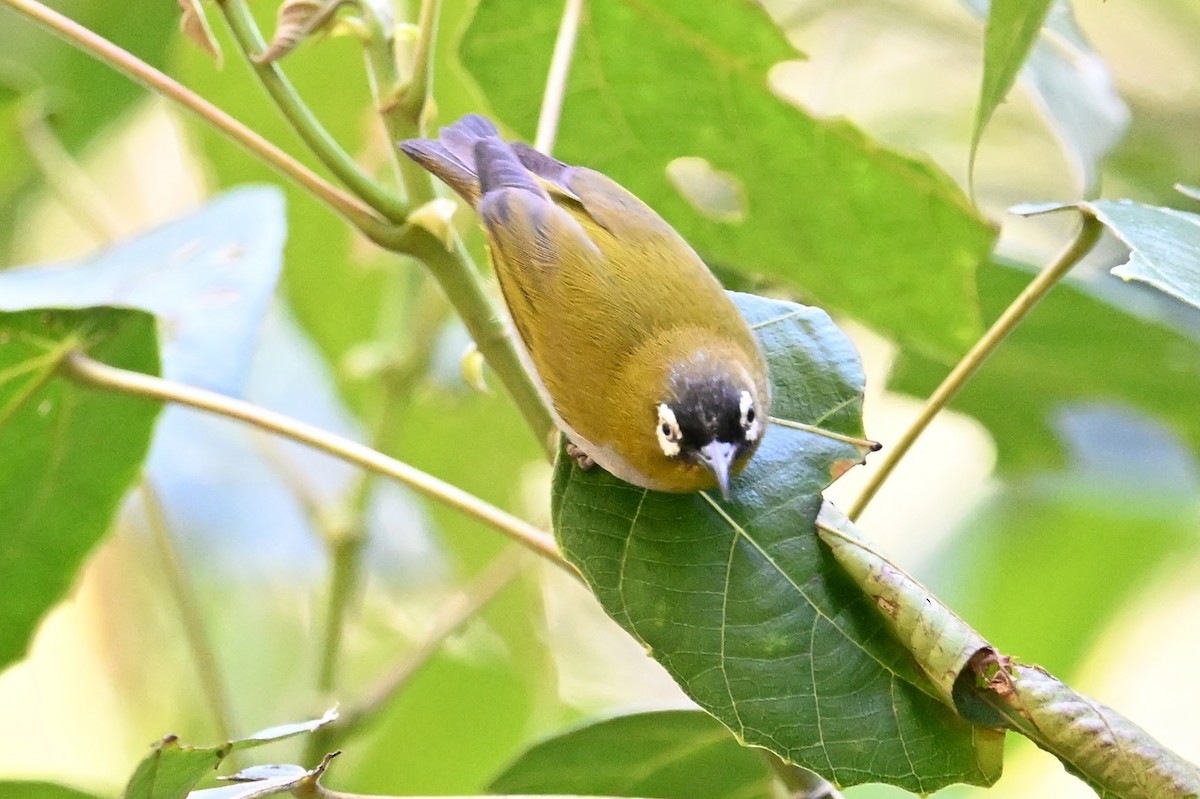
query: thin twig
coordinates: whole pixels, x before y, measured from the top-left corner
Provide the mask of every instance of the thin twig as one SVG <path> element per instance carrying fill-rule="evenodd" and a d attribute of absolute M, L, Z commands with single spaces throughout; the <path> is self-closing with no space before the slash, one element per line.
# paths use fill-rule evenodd
<path fill-rule="evenodd" d="M 557 35 L 542 101 L 534 144 L 535 148 L 546 154 L 551 154 L 555 141 L 567 83 L 583 10 L 584 0 L 565 0 L 564 9 Z"/>
<path fill-rule="evenodd" d="M 1090 216 L 1084 216 L 1080 230 L 1060 255 L 1037 275 L 1013 301 L 928 398 L 917 417 L 885 454 L 847 515 L 852 521 L 857 519 L 900 461 L 938 413 L 943 409 L 1008 335 L 1036 305 L 1094 245 L 1103 231 L 1103 225 Z"/>
<path fill-rule="evenodd" d="M 850 445 L 869 452 L 877 451 L 880 447 L 879 443 L 868 439 L 837 433 L 821 427 L 771 416 L 769 420 L 772 424 L 808 433 Z"/>
<path fill-rule="evenodd" d="M 459 488 L 368 447 L 306 423 L 250 403 L 203 389 L 103 364 L 77 351 L 64 358 L 61 369 L 69 378 L 94 387 L 192 407 L 232 418 L 285 436 L 372 471 L 403 483 L 419 493 L 478 519 L 508 536 L 518 543 L 577 577 L 579 573 L 563 557 L 549 534 Z"/>
<path fill-rule="evenodd" d="M 139 486 L 146 522 L 158 550 L 166 580 L 179 612 L 188 646 L 207 705 L 212 714 L 218 736 L 225 741 L 236 740 L 236 728 L 233 720 L 232 705 L 200 607 L 198 596 L 186 572 L 158 492 L 147 477 Z M 231 758 L 237 753 L 230 752 Z"/>
<path fill-rule="evenodd" d="M 293 180 L 372 238 L 383 235 L 392 224 L 378 218 L 368 206 L 324 180 L 295 159 L 233 117 L 155 68 L 113 43 L 35 0 L 0 0 L 4 3 L 60 36 L 72 45 L 195 113 L 285 176 Z"/>

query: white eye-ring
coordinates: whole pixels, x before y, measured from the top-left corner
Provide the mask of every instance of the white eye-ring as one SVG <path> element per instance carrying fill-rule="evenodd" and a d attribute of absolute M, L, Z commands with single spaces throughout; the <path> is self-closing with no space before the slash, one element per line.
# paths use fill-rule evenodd
<path fill-rule="evenodd" d="M 741 425 L 744 431 L 744 437 L 747 442 L 755 442 L 759 436 L 761 431 L 761 423 L 754 408 L 753 398 L 749 391 L 742 391 L 739 403 Z"/>
<path fill-rule="evenodd" d="M 673 410 L 666 403 L 658 405 L 658 418 L 656 433 L 660 447 L 667 457 L 677 457 L 681 451 L 679 441 L 683 437 Z"/>

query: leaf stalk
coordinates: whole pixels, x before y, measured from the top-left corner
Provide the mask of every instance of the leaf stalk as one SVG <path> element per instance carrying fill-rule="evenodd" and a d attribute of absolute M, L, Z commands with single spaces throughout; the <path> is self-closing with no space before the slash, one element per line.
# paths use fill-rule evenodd
<path fill-rule="evenodd" d="M 936 416 L 953 398 L 1004 340 L 1044 297 L 1094 245 L 1103 231 L 1103 225 L 1092 217 L 1084 216 L 1078 233 L 1059 255 L 1032 280 L 944 379 L 926 401 L 915 419 L 885 454 L 847 514 L 852 521 L 859 517 L 902 459 Z"/>

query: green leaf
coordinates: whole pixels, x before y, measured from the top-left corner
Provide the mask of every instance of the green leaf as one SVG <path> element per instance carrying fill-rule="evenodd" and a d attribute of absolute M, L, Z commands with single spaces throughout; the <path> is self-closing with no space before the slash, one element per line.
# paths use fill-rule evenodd
<path fill-rule="evenodd" d="M 334 709 L 320 718 L 300 723 L 277 726 L 240 739 L 209 747 L 197 747 L 180 744 L 175 736 L 168 736 L 153 747 L 151 752 L 137 766 L 123 794 L 121 799 L 183 799 L 201 778 L 213 771 L 233 750 L 243 750 L 309 733 L 335 720 L 337 715 Z"/>
<path fill-rule="evenodd" d="M 951 403 L 951 407 L 983 422 L 997 443 L 999 470 L 1010 474 L 1061 462 L 1063 453 L 1050 424 L 1054 412 L 1065 403 L 1101 401 L 1124 404 L 1165 422 L 1193 448 L 1200 450 L 1200 417 L 1194 411 L 1194 397 L 1200 396 L 1200 345 L 1186 329 L 1174 330 L 1161 316 L 1155 319 L 1129 290 L 1104 276 L 1103 282 L 1084 283 L 1073 279 L 1058 285 L 1025 319 Z M 979 272 L 980 294 L 987 317 L 997 317 L 1033 276 L 1027 267 L 995 263 Z M 902 351 L 890 377 L 889 388 L 920 397 L 928 396 L 952 365 Z"/>
<path fill-rule="evenodd" d="M 859 460 L 863 452 L 847 442 L 773 423 L 749 466 L 733 484 L 733 501 L 719 504 L 706 494 L 674 495 L 648 492 L 623 483 L 599 469 L 583 471 L 561 455 L 556 469 L 552 510 L 555 529 L 566 556 L 579 567 L 607 612 L 642 643 L 701 707 L 714 715 L 747 744 L 761 746 L 842 786 L 880 780 L 925 793 L 954 782 L 989 783 L 997 777 L 999 739 L 970 726 L 934 697 L 939 695 L 887 628 L 881 615 L 819 542 L 814 528 L 823 490 L 846 463 Z M 813 425 L 843 436 L 861 437 L 862 370 L 853 347 L 821 310 L 745 295 L 733 295 L 765 346 L 773 382 L 773 416 Z"/>
<path fill-rule="evenodd" d="M 845 121 L 820 119 L 781 100 L 770 87 L 769 72 L 774 65 L 799 56 L 758 4 L 717 0 L 623 0 L 590 6 L 581 28 L 555 154 L 568 162 L 584 164 L 610 175 L 655 208 L 710 261 L 795 282 L 821 304 L 856 317 L 891 337 L 928 352 L 959 353 L 980 333 L 973 286 L 973 270 L 990 252 L 995 232 L 970 206 L 953 182 L 928 162 L 883 149 Z M 533 135 L 561 8 L 557 1 L 485 0 L 462 41 L 462 59 L 483 88 L 496 114 L 526 140 Z M 675 186 L 668 172 L 679 158 L 701 159 L 735 191 L 738 213 L 713 216 L 692 205 Z"/>
<path fill-rule="evenodd" d="M 1033 95 L 1078 175 L 1083 195 L 1091 196 L 1098 190 L 1102 164 L 1122 140 L 1130 124 L 1130 109 L 1118 93 L 1109 65 L 1093 48 L 1075 21 L 1070 3 L 1061 0 L 1053 4 L 1046 21 L 1044 33 L 1034 45 L 1027 66 L 1028 81 Z"/>
<path fill-rule="evenodd" d="M 0 312 L 0 507 L 5 508 L 5 543 L 0 544 L 0 579 L 6 587 L 0 605 L 0 667 L 21 656 L 39 619 L 65 593 L 83 559 L 108 528 L 117 505 L 137 475 L 148 446 L 159 405 L 144 400 L 86 389 L 55 373 L 64 356 L 77 347 L 114 366 L 153 374 L 159 371 L 154 319 L 143 312 L 102 308 L 77 311 L 51 310 Z"/>
<path fill-rule="evenodd" d="M 1036 40 L 1054 0 L 990 0 L 985 35 L 982 86 L 971 138 L 970 155 L 970 167 L 973 172 L 976 153 L 984 130 L 994 111 L 1007 95 Z"/>
<path fill-rule="evenodd" d="M 671 710 L 633 714 L 592 722 L 541 741 L 520 754 L 488 787 L 488 792 L 507 794 L 564 794 L 656 797 L 662 799 L 745 799 L 771 796 L 775 778 L 762 755 L 739 744 L 724 726 L 707 714 L 690 710 Z"/>
<path fill-rule="evenodd" d="M 59 785 L 45 782 L 16 782 L 0 781 L 0 795 L 8 799 L 97 799 L 95 795 Z"/>
<path fill-rule="evenodd" d="M 1083 194 L 1090 195 L 1096 190 L 1100 176 L 1100 165 L 1120 142 L 1129 125 L 1130 113 L 1128 107 L 1117 92 L 1112 74 L 1107 63 L 1093 48 L 1075 21 L 1070 4 L 1061 0 L 1051 3 L 1042 32 L 1033 42 L 1021 77 L 1028 83 L 1027 90 L 1061 143 L 1064 153 L 1078 174 Z M 989 19 L 989 0 L 962 0 L 978 18 Z M 978 127 L 971 150 L 972 170 L 982 126 Z M 983 111 L 982 96 L 979 110 Z"/>
<path fill-rule="evenodd" d="M 1174 209 L 1147 205 L 1124 199 L 1022 207 L 1013 210 L 1019 213 L 1026 210 L 1035 213 L 1074 208 L 1098 220 L 1112 231 L 1130 250 L 1130 259 L 1112 269 L 1112 274 L 1123 279 L 1144 282 L 1171 296 L 1200 308 L 1200 215 Z"/>

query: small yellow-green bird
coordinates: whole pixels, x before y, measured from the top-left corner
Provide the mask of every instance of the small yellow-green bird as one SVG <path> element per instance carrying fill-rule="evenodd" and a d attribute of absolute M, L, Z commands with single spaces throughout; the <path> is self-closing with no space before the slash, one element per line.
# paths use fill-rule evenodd
<path fill-rule="evenodd" d="M 624 481 L 653 490 L 679 493 L 717 487 L 728 498 L 730 477 L 744 467 L 763 437 L 770 409 L 766 361 L 749 326 L 697 254 L 670 225 L 632 194 L 600 172 L 564 164 L 523 144 L 504 142 L 490 120 L 471 114 L 441 131 L 439 140 L 410 139 L 399 144 L 404 153 L 445 182 L 475 209 L 485 229 L 495 272 L 518 339 L 522 358 L 581 462 L 593 461 Z"/>

